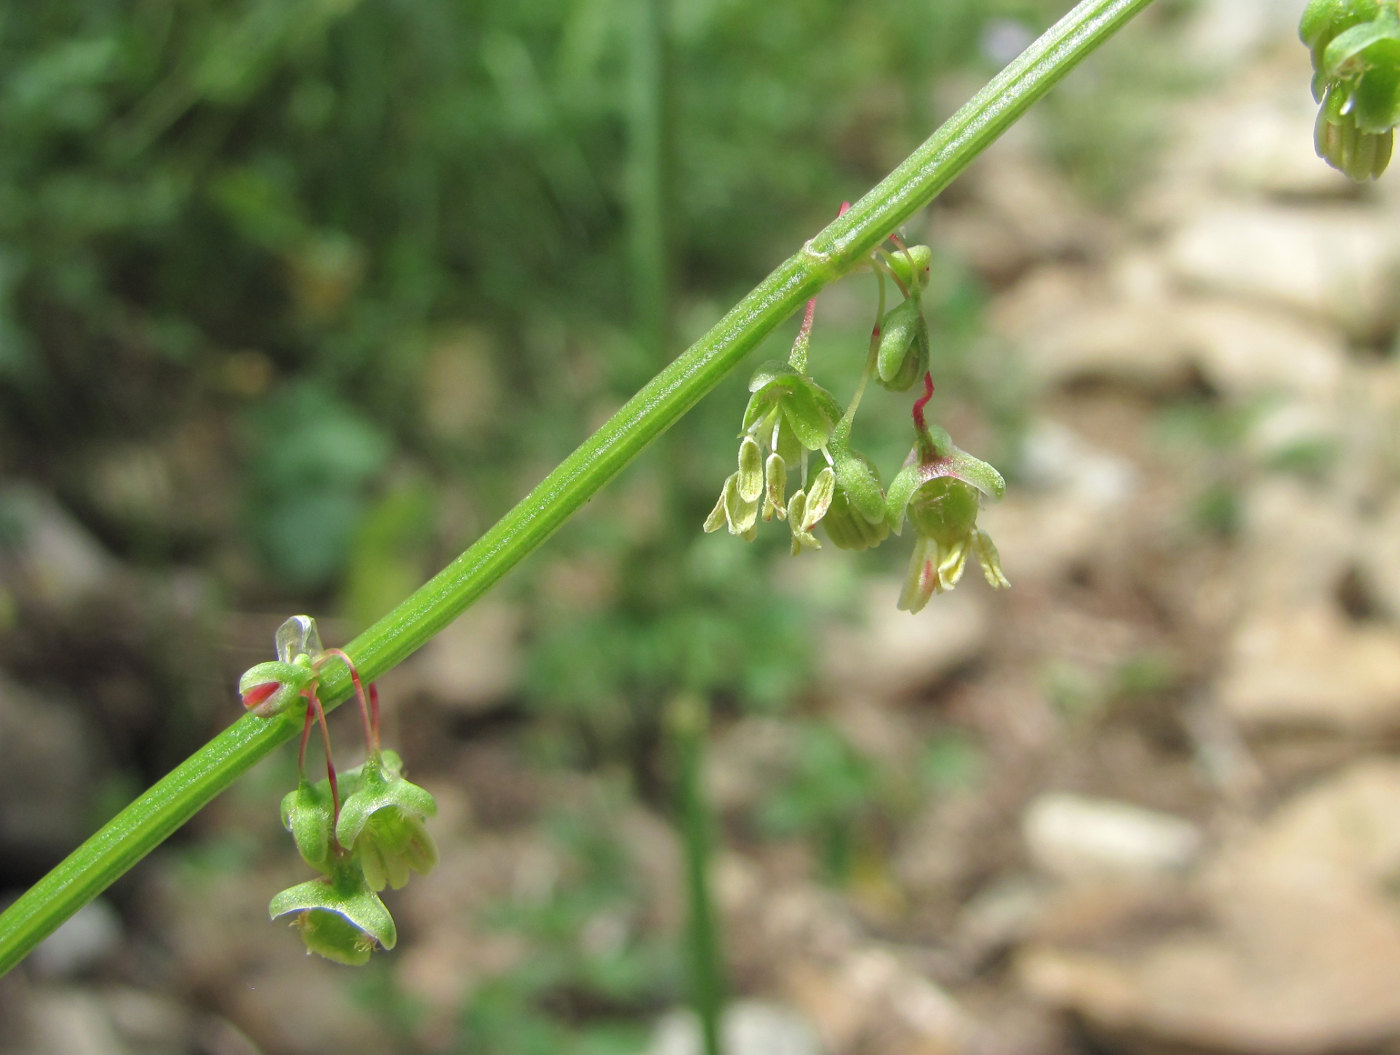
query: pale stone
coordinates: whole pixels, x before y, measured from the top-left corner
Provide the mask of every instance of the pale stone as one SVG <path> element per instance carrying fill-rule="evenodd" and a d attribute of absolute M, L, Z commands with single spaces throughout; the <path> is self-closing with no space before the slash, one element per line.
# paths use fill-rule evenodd
<path fill-rule="evenodd" d="M 1126 803 L 1063 793 L 1047 793 L 1034 800 L 1022 818 L 1023 836 L 1033 862 L 1042 870 L 1061 879 L 1076 881 L 1109 877 L 1144 878 L 1184 871 L 1197 859 L 1203 841 L 1195 826 L 1179 818 Z"/>
<path fill-rule="evenodd" d="M 999 547 L 1003 569 L 1014 587 L 1021 581 L 1053 581 L 1076 563 L 1093 560 L 1096 551 L 1122 526 L 1118 519 L 1139 491 L 1139 474 L 1130 460 L 1090 444 L 1073 431 L 1052 421 L 1038 422 L 1028 430 L 1020 464 L 1020 481 L 1001 502 L 987 502 L 978 521 Z"/>
<path fill-rule="evenodd" d="M 1319 484 L 1295 477 L 1273 476 L 1261 478 L 1243 493 L 1241 507 L 1241 544 L 1237 558 L 1246 592 L 1240 599 L 1248 609 L 1258 611 L 1266 621 L 1283 609 L 1295 610 L 1301 606 L 1314 605 L 1332 593 L 1351 561 L 1356 543 L 1354 513 L 1328 484 Z"/>
<path fill-rule="evenodd" d="M 1393 909 L 1393 877 L 1400 872 L 1400 765 L 1388 761 L 1363 763 L 1296 796 L 1256 830 L 1234 837 L 1201 874 L 1196 891 L 1201 904 L 1197 915 L 1153 930 L 1138 923 L 1118 935 L 1101 938 L 1099 951 L 1068 939 L 1030 947 L 1018 959 L 1019 977 L 1033 996 L 1079 1014 L 1091 1032 L 1123 1052 L 1227 1051 L 1244 1055 L 1311 1055 L 1318 1052 L 1374 1050 L 1400 1036 L 1400 1004 L 1394 999 L 1394 979 L 1400 972 L 1400 918 Z"/>
<path fill-rule="evenodd" d="M 820 1055 L 822 1049 L 812 1028 L 804 1018 L 787 1008 L 758 1001 L 735 1001 L 725 1007 L 721 1024 L 722 1045 L 726 1055 Z M 658 1023 L 649 1048 L 650 1055 L 701 1055 L 703 1048 L 699 1024 L 694 1013 L 688 1010 L 669 1013 Z"/>
<path fill-rule="evenodd" d="M 1291 728 L 1369 734 L 1400 729 L 1400 639 L 1391 627 L 1348 622 L 1331 604 L 1320 602 L 1299 608 L 1269 609 L 1255 612 L 1243 622 L 1231 642 L 1219 689 L 1220 704 L 1234 719 L 1248 728 Z"/>
<path fill-rule="evenodd" d="M 470 713 L 485 710 L 500 703 L 517 689 L 522 659 L 523 618 L 518 609 L 506 603 L 483 601 L 475 605 L 436 635 L 409 664 L 402 674 L 403 680 L 410 683 L 410 691 L 418 690 L 446 709 Z"/>
<path fill-rule="evenodd" d="M 820 662 L 823 686 L 832 696 L 858 695 L 863 697 L 886 699 L 908 696 L 930 687 L 983 651 L 990 626 L 990 591 L 978 567 L 970 565 L 957 588 L 934 598 L 924 610 L 914 616 L 894 606 L 900 585 L 895 580 L 874 585 L 866 593 L 861 620 L 857 624 L 833 623 L 824 630 Z M 913 529 L 906 527 L 906 540 Z"/>
<path fill-rule="evenodd" d="M 1365 335 L 1385 332 L 1395 321 L 1395 279 L 1400 266 L 1400 232 L 1395 225 L 1379 221 L 1372 209 L 1349 204 L 1292 206 L 1245 203 L 1217 204 L 1193 212 L 1170 238 L 1166 252 L 1172 270 L 1187 287 L 1280 306 L 1340 325 L 1350 332 Z"/>
<path fill-rule="evenodd" d="M 1311 400 L 1325 401 L 1338 391 L 1347 362 L 1345 345 L 1335 329 L 1224 298 L 1205 297 L 1180 299 L 1168 312 L 1203 377 L 1222 394 L 1240 399 L 1280 392 L 1303 394 Z"/>

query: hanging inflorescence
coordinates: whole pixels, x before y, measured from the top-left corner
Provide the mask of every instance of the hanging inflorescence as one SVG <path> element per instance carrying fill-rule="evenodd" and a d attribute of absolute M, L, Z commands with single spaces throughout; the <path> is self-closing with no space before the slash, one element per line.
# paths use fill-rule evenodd
<path fill-rule="evenodd" d="M 299 786 L 282 800 L 281 816 L 302 857 L 321 875 L 276 894 L 269 906 L 271 918 L 290 917 L 309 951 L 350 966 L 365 964 L 376 948 L 392 949 L 398 939 L 393 918 L 377 893 L 387 885 L 397 889 L 407 884 L 411 872 L 427 873 L 437 862 L 437 849 L 423 822 L 437 811 L 433 795 L 404 778 L 400 756 L 380 746 L 378 693 L 372 683 L 366 691 L 350 658 L 340 649 L 323 649 L 314 619 L 297 615 L 285 621 L 276 633 L 277 660 L 257 664 L 242 675 L 238 688 L 249 713 L 269 718 L 299 703 L 306 708 L 299 754 Z M 328 728 L 319 695 L 319 675 L 326 663 L 342 661 L 349 669 L 360 709 L 366 745 L 366 761 L 355 769 L 337 774 L 332 758 Z M 312 783 L 306 772 L 306 750 L 313 725 L 319 725 L 325 750 L 326 778 Z"/>
<path fill-rule="evenodd" d="M 1301 19 L 1298 33 L 1310 50 L 1314 72 L 1311 91 L 1321 106 L 1314 131 L 1317 154 L 1356 182 L 1376 178 L 1386 169 L 1392 153 L 1395 128 L 1400 122 L 1400 14 L 1396 0 L 1311 0 Z"/>
<path fill-rule="evenodd" d="M 753 540 L 760 521 L 787 521 L 793 554 L 821 547 L 814 530 L 819 526 L 837 548 L 863 550 L 880 544 L 891 532 L 900 535 L 907 520 L 915 529 L 914 550 L 898 607 L 918 613 L 934 594 L 954 588 L 972 555 L 992 587 L 1008 587 L 995 546 L 976 521 L 983 497 L 1001 497 L 1006 485 L 995 468 L 957 448 L 945 430 L 926 421 L 926 409 L 934 390 L 929 371 L 930 336 L 919 298 L 929 279 L 932 251 L 926 246 L 908 246 L 893 237 L 870 256 L 878 282 L 878 307 L 861 378 L 847 408 L 811 377 L 806 366 L 816 300 L 811 300 L 787 361 L 763 363 L 750 381 L 751 396 L 742 419 L 737 469 L 725 481 L 718 501 L 703 525 L 707 533 L 726 527 L 731 534 Z M 874 464 L 851 446 L 852 425 L 863 394 L 871 378 L 892 392 L 908 392 L 922 381 L 922 392 L 911 408 L 915 442 L 908 456 L 886 491 Z M 886 283 L 892 283 L 902 297 L 897 305 L 886 311 Z M 800 485 L 789 497 L 791 483 Z"/>

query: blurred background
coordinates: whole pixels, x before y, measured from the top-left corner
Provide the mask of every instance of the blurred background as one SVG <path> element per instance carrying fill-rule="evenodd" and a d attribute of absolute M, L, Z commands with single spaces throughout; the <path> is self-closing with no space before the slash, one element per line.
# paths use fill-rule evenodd
<path fill-rule="evenodd" d="M 683 695 L 709 705 L 704 781 L 718 836 L 713 873 L 736 1030 L 732 1053 L 1288 1053 L 1400 1050 L 1400 764 L 1400 374 L 1396 371 L 1397 174 L 1357 189 L 1312 156 L 1308 56 L 1293 34 L 1302 0 L 1162 0 L 1065 82 L 904 232 L 932 246 L 933 416 L 1009 477 L 1008 499 L 983 514 L 1014 589 L 994 595 L 974 574 L 915 618 L 894 610 L 910 541 L 789 558 L 783 529 L 750 544 L 699 528 L 732 464 L 751 366 L 786 353 L 794 321 L 504 583 L 382 683 L 388 741 L 438 799 L 439 870 L 388 896 L 401 944 L 359 972 L 305 956 L 295 934 L 265 920 L 271 894 L 309 876 L 277 819 L 296 772 L 291 749 L 265 761 L 0 983 L 0 1053 L 672 1053 L 697 1051 L 689 1022 L 676 754 L 666 715 Z M 0 10 L 0 900 L 21 893 L 115 811 L 241 713 L 233 687 L 289 613 L 315 614 L 328 644 L 345 643 L 455 555 L 764 274 L 880 177 L 1069 5 L 1051 0 L 893 0 L 753 5 L 713 0 L 536 2 L 55 0 Z M 833 286 L 818 305 L 812 372 L 843 400 L 855 384 L 875 308 L 868 274 Z M 857 439 L 889 479 L 909 445 L 908 399 L 879 392 L 862 404 Z M 332 719 L 346 766 L 356 762 L 353 720 Z"/>

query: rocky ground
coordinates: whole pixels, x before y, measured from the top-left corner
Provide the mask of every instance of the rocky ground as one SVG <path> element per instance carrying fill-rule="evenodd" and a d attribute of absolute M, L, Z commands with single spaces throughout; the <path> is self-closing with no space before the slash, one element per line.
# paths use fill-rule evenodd
<path fill-rule="evenodd" d="M 792 723 L 758 716 L 718 725 L 708 775 L 727 839 L 715 872 L 732 982 L 748 999 L 733 1010 L 734 1055 L 1205 1053 L 1244 1055 L 1400 1051 L 1400 760 L 1400 372 L 1396 368 L 1400 173 L 1356 189 L 1312 156 L 1307 54 L 1291 37 L 1292 5 L 1209 4 L 1182 28 L 1206 73 L 1161 107 L 1149 179 L 1116 209 L 1085 203 L 1046 161 L 1036 121 L 1012 134 L 933 213 L 931 239 L 956 246 L 994 289 L 988 345 L 1012 350 L 1029 396 L 1019 475 L 1006 500 L 984 516 L 1015 588 L 997 595 L 970 579 L 915 619 L 892 609 L 897 583 L 872 588 L 866 625 L 831 627 L 815 713 L 878 766 L 904 773 L 936 742 L 956 745 L 933 789 L 893 798 L 858 824 L 855 864 L 840 884 L 823 882 L 807 842 L 757 839 L 747 818 L 800 749 Z M 249 846 L 225 849 L 242 871 L 191 854 L 140 870 L 113 909 L 103 900 L 0 986 L 0 1053 L 369 1051 L 450 1046 L 465 992 L 517 968 L 536 948 L 478 917 L 492 899 L 546 900 L 574 861 L 529 824 L 555 802 L 595 803 L 629 853 L 628 896 L 585 909 L 563 942 L 602 954 L 679 927 L 679 852 L 670 826 L 610 794 L 610 776 L 524 777 L 510 739 L 491 734 L 492 709 L 511 693 L 519 620 L 499 602 L 476 609 L 402 673 L 397 696 L 415 701 L 414 729 L 475 722 L 473 737 L 422 745 L 441 806 L 442 867 L 396 900 L 405 941 L 365 991 L 335 967 L 305 960 L 284 933 L 260 923 L 268 891 L 296 879 L 286 855 Z M 0 693 L 6 763 L 43 782 L 45 744 L 63 742 L 78 756 L 102 751 L 57 710 L 8 687 Z M 29 500 L 64 554 L 43 586 L 57 594 L 121 574 L 36 494 Z M 255 776 L 205 814 L 205 830 L 260 831 L 278 779 Z M 666 1055 L 696 1050 L 686 1019 L 655 1007 L 651 1052 Z M 46 828 L 60 842 L 83 824 L 73 789 L 55 777 Z M 161 602 L 175 620 L 183 602 L 177 584 Z M 412 1004 L 385 996 L 389 970 Z"/>

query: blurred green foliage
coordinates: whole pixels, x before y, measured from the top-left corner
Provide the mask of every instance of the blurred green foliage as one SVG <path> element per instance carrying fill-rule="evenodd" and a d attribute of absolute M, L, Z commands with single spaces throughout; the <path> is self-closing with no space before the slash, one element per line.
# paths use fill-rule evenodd
<path fill-rule="evenodd" d="M 477 1055 L 544 1055 L 555 1052 L 601 1055 L 642 1050 L 646 1036 L 641 1013 L 658 1011 L 677 998 L 681 982 L 673 946 L 644 928 L 641 909 L 646 895 L 635 863 L 615 829 L 617 804 L 599 800 L 577 808 L 561 809 L 545 820 L 544 832 L 558 858 L 558 873 L 543 891 L 506 898 L 487 907 L 483 923 L 521 937 L 529 951 L 519 964 L 475 988 L 461 1013 L 459 1050 Z"/>

